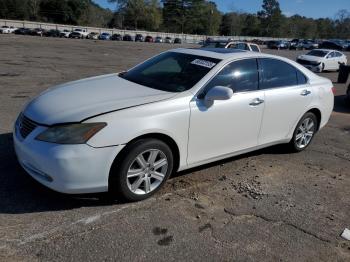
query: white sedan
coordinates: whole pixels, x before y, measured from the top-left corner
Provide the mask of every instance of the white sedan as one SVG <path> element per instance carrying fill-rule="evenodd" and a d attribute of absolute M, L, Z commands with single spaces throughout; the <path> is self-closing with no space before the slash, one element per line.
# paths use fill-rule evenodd
<path fill-rule="evenodd" d="M 10 34 L 14 32 L 17 28 L 16 28 L 12 26 L 2 26 L 0 29 L 0 33 L 5 34 Z"/>
<path fill-rule="evenodd" d="M 286 143 L 292 151 L 301 151 L 308 147 L 317 131 L 327 124 L 333 108 L 334 95 L 331 81 L 318 76 L 293 61 L 277 56 L 232 49 L 175 49 L 156 56 L 123 73 L 99 76 L 57 86 L 46 91 L 27 104 L 15 123 L 14 144 L 19 163 L 36 180 L 50 188 L 63 193 L 111 192 L 130 201 L 142 200 L 154 194 L 172 173 L 276 144 Z"/>
<path fill-rule="evenodd" d="M 305 54 L 307 55 L 301 55 L 297 58 L 297 62 L 314 72 L 320 72 L 334 70 L 339 70 L 340 64 L 347 64 L 347 59 L 346 55 L 340 52 L 335 50 L 321 49 L 315 49 Z"/>

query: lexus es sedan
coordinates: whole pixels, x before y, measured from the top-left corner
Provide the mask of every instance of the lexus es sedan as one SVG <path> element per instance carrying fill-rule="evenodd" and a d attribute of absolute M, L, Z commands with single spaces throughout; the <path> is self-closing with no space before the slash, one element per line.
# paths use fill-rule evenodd
<path fill-rule="evenodd" d="M 66 193 L 110 192 L 129 201 L 143 200 L 158 191 L 172 173 L 276 144 L 285 144 L 293 151 L 299 152 L 308 147 L 318 130 L 325 126 L 332 112 L 334 97 L 331 81 L 316 75 L 297 63 L 282 57 L 234 49 L 174 49 L 160 54 L 124 72 L 90 78 L 59 85 L 44 92 L 27 104 L 17 119 L 14 129 L 14 144 L 19 163 L 37 181 L 54 190 Z"/>
<path fill-rule="evenodd" d="M 339 70 L 340 64 L 347 64 L 347 59 L 346 55 L 340 52 L 335 50 L 321 49 L 315 49 L 305 54 L 307 55 L 302 55 L 297 58 L 297 62 L 309 69 L 315 72 L 322 72 L 326 70 L 328 71 L 333 70 Z"/>

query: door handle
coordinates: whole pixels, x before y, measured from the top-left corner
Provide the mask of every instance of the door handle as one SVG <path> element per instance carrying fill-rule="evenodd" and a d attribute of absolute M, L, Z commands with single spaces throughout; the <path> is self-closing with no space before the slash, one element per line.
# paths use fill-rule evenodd
<path fill-rule="evenodd" d="M 253 99 L 249 105 L 252 106 L 257 106 L 265 102 L 263 101 L 265 100 L 258 98 L 254 98 L 256 99 Z"/>
<path fill-rule="evenodd" d="M 300 95 L 303 96 L 307 96 L 311 94 L 311 91 L 307 90 L 303 90 Z"/>

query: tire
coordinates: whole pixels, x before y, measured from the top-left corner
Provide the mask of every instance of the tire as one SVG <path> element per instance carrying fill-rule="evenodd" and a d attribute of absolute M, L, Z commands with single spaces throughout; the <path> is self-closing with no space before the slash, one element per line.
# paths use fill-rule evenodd
<path fill-rule="evenodd" d="M 325 65 L 326 64 L 322 63 L 322 67 L 320 73 L 324 72 Z"/>
<path fill-rule="evenodd" d="M 293 136 L 289 144 L 289 147 L 292 152 L 300 152 L 306 149 L 311 143 L 315 135 L 318 130 L 318 123 L 319 125 L 317 118 L 314 113 L 310 112 L 307 112 L 300 120 L 297 125 L 294 131 Z"/>
<path fill-rule="evenodd" d="M 133 202 L 143 200 L 148 198 L 157 192 L 163 185 L 173 171 L 174 161 L 173 154 L 169 146 L 162 141 L 155 139 L 141 139 L 132 143 L 125 148 L 119 158 L 117 158 L 111 169 L 109 177 L 109 191 L 113 197 Z M 151 159 L 153 156 L 154 160 Z"/>

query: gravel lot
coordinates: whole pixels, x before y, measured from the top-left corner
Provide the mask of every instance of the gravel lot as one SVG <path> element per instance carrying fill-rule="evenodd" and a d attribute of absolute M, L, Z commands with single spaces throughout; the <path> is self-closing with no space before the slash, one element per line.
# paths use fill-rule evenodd
<path fill-rule="evenodd" d="M 31 179 L 18 165 L 12 146 L 11 127 L 18 113 L 27 101 L 52 85 L 85 77 L 120 71 L 138 63 L 151 55 L 176 46 L 164 44 L 132 43 L 26 37 L 10 35 L 0 35 L 0 248 L 0 260 L 5 261 L 63 261 L 98 261 L 103 260 L 124 261 L 254 261 L 350 261 L 350 242 L 341 238 L 340 234 L 346 227 L 350 228 L 350 107 L 344 103 L 345 86 L 336 84 L 337 92 L 334 111 L 330 122 L 316 137 L 312 145 L 304 152 L 297 154 L 288 154 L 279 146 L 269 148 L 181 173 L 170 179 L 164 189 L 151 199 L 142 202 L 130 204 L 109 201 L 104 194 L 72 196 L 52 192 Z M 274 53 L 294 59 L 301 51 L 272 51 Z M 336 81 L 337 73 L 323 73 L 324 76 Z"/>

